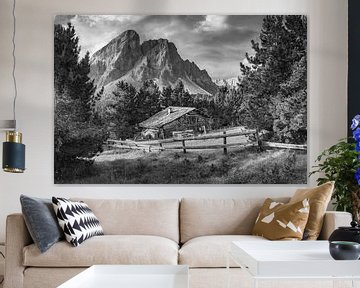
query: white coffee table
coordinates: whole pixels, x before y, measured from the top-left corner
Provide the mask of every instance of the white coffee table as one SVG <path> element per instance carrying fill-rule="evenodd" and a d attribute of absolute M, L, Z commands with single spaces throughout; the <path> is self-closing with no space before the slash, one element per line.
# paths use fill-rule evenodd
<path fill-rule="evenodd" d="M 189 288 L 188 266 L 182 265 L 94 265 L 57 287 L 60 288 L 119 288 L 117 287 L 126 288 Z"/>
<path fill-rule="evenodd" d="M 252 278 L 252 283 L 253 287 L 258 287 L 260 280 L 332 280 L 333 285 L 340 280 L 350 280 L 350 287 L 360 287 L 360 260 L 355 260 L 337 261 L 332 258 L 329 252 L 329 245 L 328 241 L 272 241 L 256 242 L 238 241 L 232 242 L 230 250 L 228 263 L 232 259 L 242 268 L 248 272 L 247 274 Z"/>

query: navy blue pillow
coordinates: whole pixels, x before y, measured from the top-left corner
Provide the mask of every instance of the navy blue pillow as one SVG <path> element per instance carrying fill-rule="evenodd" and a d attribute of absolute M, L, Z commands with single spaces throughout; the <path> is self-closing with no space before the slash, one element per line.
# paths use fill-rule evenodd
<path fill-rule="evenodd" d="M 53 207 L 51 199 L 43 199 L 25 196 L 26 195 L 20 195 L 20 202 L 22 207 L 22 211 L 25 222 L 31 236 L 34 242 L 42 253 L 46 251 L 58 241 L 64 238 L 64 234 L 58 223 Z"/>

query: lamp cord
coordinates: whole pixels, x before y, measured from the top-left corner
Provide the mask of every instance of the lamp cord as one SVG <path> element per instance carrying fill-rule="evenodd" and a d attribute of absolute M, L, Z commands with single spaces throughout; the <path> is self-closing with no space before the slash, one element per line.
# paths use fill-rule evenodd
<path fill-rule="evenodd" d="M 13 7 L 12 11 L 13 21 L 13 31 L 12 40 L 13 48 L 12 52 L 13 62 L 12 76 L 13 80 L 15 95 L 14 93 L 13 108 L 13 118 L 16 124 L 16 110 L 17 90 L 17 84 L 15 75 L 16 63 L 15 49 L 16 49 L 15 37 L 16 35 L 16 17 L 15 12 L 16 4 L 16 0 L 13 0 Z"/>

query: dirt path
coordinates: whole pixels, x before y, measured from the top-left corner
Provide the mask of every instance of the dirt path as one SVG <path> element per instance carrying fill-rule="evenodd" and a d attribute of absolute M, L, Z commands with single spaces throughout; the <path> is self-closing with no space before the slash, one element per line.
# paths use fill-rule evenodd
<path fill-rule="evenodd" d="M 119 152 L 109 151 L 105 151 L 95 158 L 95 163 L 98 163 L 112 161 L 122 159 L 135 159 L 144 157 L 148 153 L 144 151 L 140 150 L 124 150 Z"/>

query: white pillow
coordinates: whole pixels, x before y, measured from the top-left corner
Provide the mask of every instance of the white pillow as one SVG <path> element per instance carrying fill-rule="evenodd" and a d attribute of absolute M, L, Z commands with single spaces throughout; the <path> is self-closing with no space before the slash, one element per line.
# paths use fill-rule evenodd
<path fill-rule="evenodd" d="M 52 201 L 54 209 L 58 222 L 60 226 L 64 232 L 66 240 L 75 246 L 78 246 L 86 240 L 94 236 L 100 235 L 104 235 L 103 230 L 101 226 L 99 221 L 90 208 L 83 202 L 77 202 L 69 200 L 64 198 L 52 197 Z"/>

